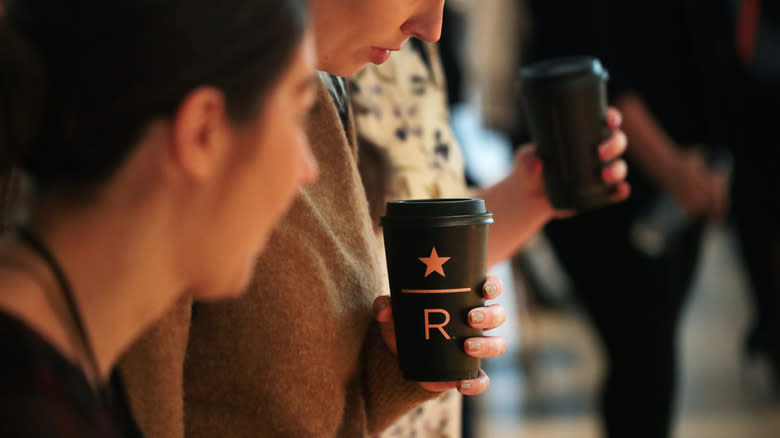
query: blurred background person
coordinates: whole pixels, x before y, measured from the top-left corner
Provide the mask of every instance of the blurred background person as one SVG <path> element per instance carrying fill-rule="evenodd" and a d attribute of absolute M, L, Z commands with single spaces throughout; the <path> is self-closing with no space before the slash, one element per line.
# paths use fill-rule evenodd
<path fill-rule="evenodd" d="M 678 367 L 677 336 L 680 316 L 697 262 L 704 222 L 725 215 L 727 192 L 726 180 L 706 163 L 706 146 L 714 144 L 708 129 L 706 106 L 713 92 L 700 78 L 705 74 L 695 63 L 686 27 L 683 6 L 679 1 L 589 2 L 559 0 L 529 2 L 534 26 L 526 61 L 562 56 L 594 55 L 602 58 L 611 75 L 609 97 L 623 113 L 630 146 L 627 156 L 633 165 L 629 179 L 635 192 L 628 202 L 550 224 L 546 230 L 559 259 L 573 283 L 573 291 L 592 322 L 606 354 L 606 372 L 599 403 L 607 437 L 665 437 L 670 435 Z M 660 231 L 657 241 L 647 242 L 643 230 L 665 204 L 679 210 L 679 221 Z M 605 267 L 617 267 L 616 274 L 606 274 Z"/>
<path fill-rule="evenodd" d="M 685 378 L 679 392 L 660 389 L 655 394 L 670 394 L 678 403 L 652 403 L 650 416 L 665 422 L 679 414 L 676 431 L 680 436 L 775 436 L 778 410 L 755 399 L 756 391 L 774 392 L 762 373 L 741 376 L 740 354 L 766 361 L 776 374 L 777 304 L 776 195 L 773 171 L 777 160 L 772 121 L 778 120 L 776 87 L 780 46 L 777 42 L 777 2 L 745 0 L 686 0 L 655 5 L 586 1 L 486 1 L 465 9 L 467 39 L 484 43 L 462 46 L 454 52 L 467 65 L 463 93 L 471 97 L 467 110 L 456 107 L 454 125 L 466 150 L 466 168 L 483 179 L 497 155 L 484 139 L 496 144 L 497 135 L 483 127 L 494 127 L 516 140 L 505 143 L 507 148 L 527 138 L 520 106 L 518 120 L 503 125 L 486 102 L 516 100 L 517 64 L 490 61 L 516 58 L 526 63 L 547 57 L 580 54 L 600 56 L 612 74 L 610 94 L 628 113 L 625 126 L 634 125 L 628 156 L 634 163 L 629 180 L 638 182 L 636 198 L 616 208 L 625 214 L 626 245 L 649 265 L 665 264 L 683 282 L 697 272 L 692 306 L 684 307 L 681 301 L 689 292 L 681 285 L 657 293 L 659 301 L 646 309 L 658 315 L 661 308 L 676 321 L 684 314 L 684 332 L 666 337 L 666 347 L 680 344 L 685 356 Z M 596 437 L 590 414 L 592 385 L 600 381 L 598 352 L 575 314 L 565 312 L 572 284 L 541 236 L 528 250 L 526 275 L 519 287 L 560 305 L 553 310 L 531 306 L 530 324 L 524 324 L 518 364 L 511 354 L 490 363 L 494 381 L 503 387 L 513 382 L 522 391 L 485 394 L 484 405 L 505 413 L 481 415 L 481 430 L 494 434 L 508 431 L 533 437 L 559 433 Z M 501 59 L 506 44 L 501 35 L 521 35 L 529 29 L 535 38 L 529 43 L 517 45 L 517 53 Z M 697 227 L 706 236 L 704 258 L 694 255 L 696 237 L 680 238 Z M 597 270 L 603 241 L 598 235 L 588 256 Z M 506 2 L 520 11 L 521 18 L 495 14 Z M 677 322 L 651 320 L 648 324 L 668 334 Z M 738 240 L 720 222 L 729 209 Z M 495 29 L 495 42 L 484 45 L 485 37 L 474 28 Z M 625 404 L 629 414 L 645 401 L 637 394 Z M 725 177 L 733 161 L 732 194 L 727 193 Z M 680 253 L 680 263 L 659 262 Z M 559 228 L 580 227 L 563 220 Z M 512 417 L 510 405 L 523 414 Z M 493 16 L 480 25 L 480 16 Z M 549 19 L 537 22 L 536 14 Z M 738 258 L 745 253 L 744 267 Z M 505 71 L 489 73 L 495 67 Z"/>
<path fill-rule="evenodd" d="M 725 176 L 713 167 L 713 158 L 721 155 L 711 147 L 725 144 L 724 136 L 714 128 L 713 116 L 721 103 L 716 86 L 694 56 L 697 48 L 690 34 L 687 4 L 641 2 L 623 5 L 606 2 L 530 1 L 527 7 L 532 28 L 530 43 L 522 47 L 523 63 L 557 56 L 594 55 L 602 58 L 611 74 L 610 95 L 624 114 L 630 145 L 628 156 L 634 164 L 629 180 L 636 188 L 635 196 L 624 204 L 550 224 L 546 229 L 578 295 L 602 338 L 609 362 L 602 402 L 609 436 L 664 436 L 668 433 L 674 397 L 676 329 L 685 294 L 695 268 L 701 233 L 706 220 L 722 219 L 729 203 Z M 659 210 L 671 210 L 675 224 L 648 238 L 644 228 L 658 216 Z M 494 88 L 512 90 L 512 81 L 498 82 L 481 88 L 483 99 Z M 602 269 L 613 264 L 622 268 L 617 276 L 602 276 Z M 523 137 L 522 127 L 508 127 L 509 135 Z M 469 58 L 478 66 L 483 57 L 480 51 Z M 607 228 L 620 231 L 606 233 Z"/>
<path fill-rule="evenodd" d="M 731 86 L 731 106 L 723 109 L 726 126 L 735 125 L 730 142 L 734 158 L 732 219 L 740 244 L 741 254 L 747 269 L 753 301 L 754 315 L 752 324 L 745 338 L 743 352 L 749 360 L 762 359 L 768 363 L 771 373 L 772 397 L 780 397 L 780 180 L 777 171 L 780 160 L 780 135 L 777 130 L 777 123 L 780 118 L 780 1 L 733 0 L 714 3 L 729 12 L 714 16 L 733 26 L 710 26 L 700 35 L 713 41 L 723 41 L 722 46 L 732 50 L 712 53 L 713 48 L 704 41 L 699 45 L 711 49 L 703 54 L 720 79 L 728 81 L 724 88 Z M 699 10 L 713 9 L 714 5 L 707 5 Z"/>
<path fill-rule="evenodd" d="M 304 120 L 312 105 L 315 55 L 304 4 L 295 0 L 235 1 L 190 4 L 184 11 L 171 2 L 120 2 L 9 1 L 6 17 L 0 19 L 0 157 L 3 171 L 16 164 L 34 183 L 29 218 L 0 244 L 0 350 L 0 434 L 4 437 L 142 437 L 132 417 L 122 381 L 115 367 L 122 353 L 183 296 L 210 300 L 242 294 L 251 276 L 253 261 L 265 245 L 274 223 L 284 214 L 301 185 L 313 181 L 317 172 L 304 133 Z M 269 190 L 259 200 L 257 186 Z"/>

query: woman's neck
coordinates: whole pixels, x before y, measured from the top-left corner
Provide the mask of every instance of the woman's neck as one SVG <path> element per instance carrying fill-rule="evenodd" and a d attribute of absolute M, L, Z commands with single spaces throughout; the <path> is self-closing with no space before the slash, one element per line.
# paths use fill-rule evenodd
<path fill-rule="evenodd" d="M 75 301 L 97 363 L 100 381 L 105 381 L 121 355 L 143 331 L 164 315 L 188 286 L 177 277 L 171 245 L 167 245 L 165 221 L 153 216 L 156 209 L 150 208 L 130 214 L 124 209 L 81 210 L 76 214 L 48 214 L 44 209 L 30 225 L 30 229 L 46 245 L 62 268 L 72 287 Z M 63 291 L 51 277 L 41 282 L 49 285 L 45 292 L 61 320 L 70 322 L 58 326 L 68 334 L 49 334 L 49 340 L 78 339 L 74 334 L 75 326 L 69 313 L 62 317 L 65 301 Z M 73 360 L 82 365 L 86 363 L 82 346 L 74 349 L 72 345 L 54 345 Z M 41 258 L 36 263 L 46 265 Z M 52 283 L 56 285 L 55 290 L 50 290 Z M 44 322 L 41 326 L 52 327 Z"/>

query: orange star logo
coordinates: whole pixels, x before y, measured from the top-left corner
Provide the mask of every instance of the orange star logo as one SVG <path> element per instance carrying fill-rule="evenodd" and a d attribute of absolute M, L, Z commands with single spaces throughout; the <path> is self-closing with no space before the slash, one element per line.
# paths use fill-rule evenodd
<path fill-rule="evenodd" d="M 417 258 L 425 264 L 427 268 L 426 270 L 425 277 L 426 277 L 435 272 L 439 273 L 442 277 L 446 277 L 445 272 L 444 274 L 443 264 L 450 260 L 450 257 L 439 257 L 434 246 L 429 257 Z"/>

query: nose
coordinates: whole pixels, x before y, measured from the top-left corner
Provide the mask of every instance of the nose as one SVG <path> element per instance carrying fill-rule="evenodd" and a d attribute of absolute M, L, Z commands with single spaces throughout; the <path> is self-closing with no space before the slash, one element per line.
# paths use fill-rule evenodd
<path fill-rule="evenodd" d="M 421 9 L 413 16 L 403 23 L 401 30 L 405 33 L 427 42 L 435 42 L 439 40 L 441 36 L 442 23 L 444 0 L 426 0 L 421 2 Z"/>

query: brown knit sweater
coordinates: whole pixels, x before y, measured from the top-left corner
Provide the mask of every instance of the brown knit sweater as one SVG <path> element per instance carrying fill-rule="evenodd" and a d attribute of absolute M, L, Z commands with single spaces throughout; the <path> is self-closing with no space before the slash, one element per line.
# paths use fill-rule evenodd
<path fill-rule="evenodd" d="M 189 438 L 294 437 L 360 437 L 379 431 L 419 403 L 435 396 L 401 377 L 396 357 L 383 344 L 370 310 L 375 296 L 387 293 L 364 192 L 357 169 L 355 139 L 346 136 L 335 106 L 323 85 L 307 131 L 320 168 L 319 182 L 301 191 L 286 219 L 278 226 L 257 266 L 254 282 L 243 298 L 224 303 L 194 304 L 190 320 L 189 305 L 185 301 L 128 353 L 122 366 L 137 418 L 149 438 L 177 438 L 185 435 Z"/>

